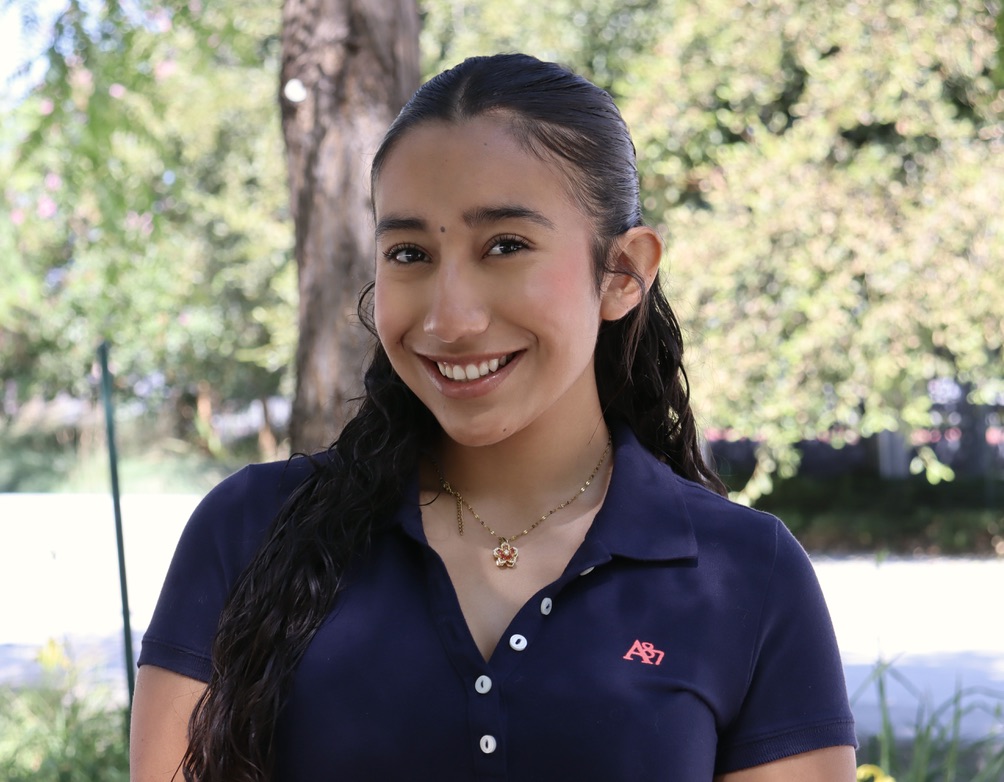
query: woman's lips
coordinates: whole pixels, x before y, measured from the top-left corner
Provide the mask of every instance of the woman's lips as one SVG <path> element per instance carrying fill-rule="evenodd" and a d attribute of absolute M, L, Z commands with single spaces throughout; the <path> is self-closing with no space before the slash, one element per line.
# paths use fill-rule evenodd
<path fill-rule="evenodd" d="M 484 395 L 496 388 L 512 371 L 522 356 L 523 350 L 490 358 L 463 359 L 452 362 L 439 358 L 425 357 L 425 366 L 434 385 L 445 396 L 456 399 L 470 398 Z M 456 379 L 459 372 L 463 372 L 462 379 Z M 472 374 L 475 379 L 469 379 Z"/>

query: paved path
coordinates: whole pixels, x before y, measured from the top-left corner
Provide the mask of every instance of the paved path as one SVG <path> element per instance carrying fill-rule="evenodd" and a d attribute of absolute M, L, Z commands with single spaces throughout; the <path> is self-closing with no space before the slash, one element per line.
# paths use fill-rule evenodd
<path fill-rule="evenodd" d="M 980 708 L 980 704 L 1004 703 L 1004 622 L 1001 617 L 1004 592 L 1004 560 L 936 559 L 877 561 L 871 558 L 818 558 L 813 559 L 834 620 L 861 736 L 876 732 L 879 724 L 876 687 L 870 681 L 877 660 L 892 661 L 911 686 L 890 680 L 889 697 L 895 724 L 905 735 L 916 718 L 919 697 L 935 707 L 950 700 L 960 687 L 971 692 L 966 702 L 975 708 L 963 718 L 963 731 L 973 738 L 1004 730 L 1003 720 Z M 49 639 L 66 640 L 91 686 L 110 686 L 118 697 L 124 696 L 122 621 L 112 500 L 104 495 L 58 495 L 0 494 L 0 682 L 29 681 L 38 677 L 37 651 Z M 150 617 L 178 535 L 198 498 L 184 495 L 136 496 L 123 497 L 124 532 L 135 648 Z"/>
<path fill-rule="evenodd" d="M 977 739 L 993 732 L 1004 736 L 1004 719 L 993 715 L 993 708 L 1004 705 L 1004 622 L 1001 617 L 1004 600 L 1004 560 L 927 558 L 923 559 L 893 559 L 880 563 L 870 557 L 837 559 L 816 557 L 813 562 L 829 606 L 841 650 L 849 692 L 852 696 L 859 735 L 876 734 L 880 724 L 877 689 L 873 683 L 877 660 L 894 664 L 887 697 L 894 724 L 904 736 L 916 722 L 920 702 L 935 708 L 951 701 L 960 690 L 966 692 L 965 705 L 972 708 L 963 721 L 964 734 Z"/>

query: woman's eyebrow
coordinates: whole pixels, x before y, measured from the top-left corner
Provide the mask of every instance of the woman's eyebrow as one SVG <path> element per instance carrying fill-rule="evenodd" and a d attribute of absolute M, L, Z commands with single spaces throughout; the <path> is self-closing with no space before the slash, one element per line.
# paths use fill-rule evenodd
<path fill-rule="evenodd" d="M 508 220 L 526 220 L 554 230 L 554 223 L 539 211 L 519 205 L 504 204 L 502 205 L 476 207 L 463 212 L 463 220 L 470 229 Z M 424 219 L 391 214 L 379 220 L 376 226 L 375 235 L 378 239 L 386 233 L 397 230 L 410 231 L 428 231 L 428 224 Z"/>
<path fill-rule="evenodd" d="M 503 204 L 505 205 L 477 207 L 464 212 L 463 218 L 466 225 L 471 228 L 511 219 L 519 219 L 531 221 L 549 229 L 554 229 L 554 223 L 541 213 L 530 208 L 517 205 Z"/>
<path fill-rule="evenodd" d="M 390 215 L 383 218 L 377 223 L 375 231 L 375 237 L 379 239 L 382 235 L 391 231 L 400 230 L 423 231 L 427 229 L 427 224 L 424 220 L 420 218 Z"/>

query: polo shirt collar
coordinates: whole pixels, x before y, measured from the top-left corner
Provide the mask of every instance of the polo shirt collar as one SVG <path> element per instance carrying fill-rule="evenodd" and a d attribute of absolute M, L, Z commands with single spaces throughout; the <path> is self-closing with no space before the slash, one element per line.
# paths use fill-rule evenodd
<path fill-rule="evenodd" d="M 621 422 L 613 422 L 611 426 L 614 442 L 614 466 L 606 497 L 586 537 L 585 546 L 605 549 L 612 555 L 643 561 L 661 561 L 697 558 L 698 548 L 690 513 L 684 494 L 686 483 L 667 466 L 655 458 L 638 440 L 629 426 Z"/>
<path fill-rule="evenodd" d="M 642 561 L 697 560 L 698 548 L 684 490 L 688 484 L 642 446 L 629 426 L 621 422 L 612 422 L 614 466 L 606 497 L 580 549 L 572 560 L 571 567 L 601 564 L 616 556 Z M 400 525 L 410 537 L 425 543 L 418 503 L 418 481 L 416 472 L 405 489 L 406 500 L 395 514 L 394 526 Z"/>

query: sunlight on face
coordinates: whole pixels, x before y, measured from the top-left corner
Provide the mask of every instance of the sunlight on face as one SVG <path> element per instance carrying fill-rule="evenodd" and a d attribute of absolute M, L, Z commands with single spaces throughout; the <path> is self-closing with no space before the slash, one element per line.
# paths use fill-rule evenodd
<path fill-rule="evenodd" d="M 374 199 L 377 227 L 375 317 L 378 335 L 396 371 L 436 417 L 448 435 L 464 445 L 492 444 L 528 427 L 554 431 L 600 414 L 592 362 L 600 319 L 600 299 L 595 285 L 591 255 L 593 224 L 568 197 L 564 178 L 549 164 L 520 148 L 499 119 L 482 118 L 460 124 L 430 122 L 409 130 L 390 153 L 375 184 Z"/>

